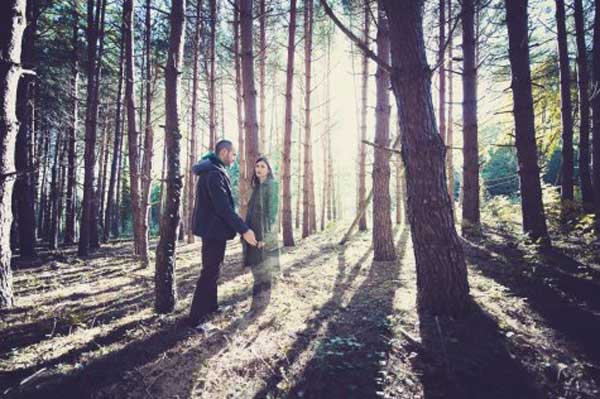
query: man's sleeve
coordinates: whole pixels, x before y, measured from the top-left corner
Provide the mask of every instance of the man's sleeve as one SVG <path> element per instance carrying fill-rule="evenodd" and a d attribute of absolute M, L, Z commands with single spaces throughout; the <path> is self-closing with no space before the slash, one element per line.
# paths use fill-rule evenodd
<path fill-rule="evenodd" d="M 227 192 L 225 179 L 218 172 L 214 172 L 208 174 L 209 193 L 211 200 L 216 211 L 219 216 L 236 231 L 240 234 L 244 234 L 249 228 L 240 217 L 239 217 L 231 206 Z"/>

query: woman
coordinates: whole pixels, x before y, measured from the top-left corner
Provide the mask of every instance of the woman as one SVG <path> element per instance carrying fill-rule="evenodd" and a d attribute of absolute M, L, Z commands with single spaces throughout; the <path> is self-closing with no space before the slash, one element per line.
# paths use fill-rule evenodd
<path fill-rule="evenodd" d="M 246 223 L 254 232 L 259 245 L 255 247 L 249 245 L 242 239 L 244 261 L 244 265 L 250 267 L 253 273 L 254 279 L 253 295 L 255 296 L 264 292 L 267 297 L 262 299 L 268 303 L 273 273 L 279 271 L 278 220 L 278 186 L 267 158 L 262 156 L 255 161 L 254 174 L 251 181 L 252 191 L 247 210 Z M 253 308 L 255 304 L 253 300 Z"/>

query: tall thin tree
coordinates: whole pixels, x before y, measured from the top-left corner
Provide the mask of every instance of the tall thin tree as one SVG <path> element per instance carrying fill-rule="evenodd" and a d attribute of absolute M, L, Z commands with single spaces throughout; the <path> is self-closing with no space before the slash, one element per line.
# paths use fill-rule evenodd
<path fill-rule="evenodd" d="M 590 167 L 590 120 L 589 77 L 588 53 L 585 41 L 585 30 L 582 0 L 574 0 L 574 11 L 577 49 L 578 83 L 580 118 L 579 141 L 579 176 L 583 207 L 586 212 L 593 212 L 594 199 Z"/>
<path fill-rule="evenodd" d="M 284 135 L 283 152 L 282 157 L 283 161 L 282 194 L 282 220 L 283 242 L 285 246 L 294 246 L 291 205 L 291 152 L 292 142 L 291 138 L 292 134 L 292 95 L 293 89 L 294 69 L 296 25 L 296 0 L 290 0 L 290 8 L 288 32 L 287 62 L 286 75 L 285 104 L 285 114 Z"/>
<path fill-rule="evenodd" d="M 545 215 L 543 206 L 536 145 L 529 50 L 528 11 L 528 0 L 505 0 L 506 14 L 506 20 L 509 42 L 509 59 L 512 73 L 513 113 L 515 124 L 515 141 L 519 166 L 519 172 L 521 195 L 521 206 L 523 222 L 523 229 L 533 240 L 540 240 L 545 243 L 549 243 Z"/>
<path fill-rule="evenodd" d="M 361 83 L 360 133 L 359 152 L 358 210 L 365 209 L 366 203 L 366 147 L 363 141 L 367 139 L 367 118 L 369 67 L 368 55 L 362 54 L 362 60 Z M 364 0 L 364 10 L 363 39 L 366 46 L 369 46 L 370 16 L 369 2 Z M 367 228 L 366 212 L 363 212 L 359 220 L 359 231 L 365 231 Z"/>
<path fill-rule="evenodd" d="M 383 148 L 389 146 L 390 136 L 389 130 L 390 124 L 390 105 L 389 94 L 390 78 L 389 73 L 383 65 L 378 64 L 376 74 L 376 94 L 375 147 L 374 163 L 372 172 L 373 186 L 373 229 L 372 238 L 374 253 L 374 261 L 391 261 L 396 258 L 392 228 L 391 215 L 390 180 L 390 153 Z M 377 54 L 381 60 L 387 64 L 390 64 L 390 43 L 388 22 L 383 9 L 378 6 L 377 21 Z"/>
<path fill-rule="evenodd" d="M 160 227 L 160 236 L 156 251 L 155 286 L 155 310 L 160 313 L 173 312 L 177 299 L 175 280 L 177 230 L 180 218 L 180 205 L 182 182 L 180 163 L 180 149 L 181 131 L 179 112 L 179 105 L 180 73 L 182 66 L 185 29 L 185 0 L 173 0 L 171 4 L 170 23 L 169 48 L 165 71 L 165 94 L 166 116 L 165 146 L 167 154 L 166 198 L 167 198 L 165 209 L 161 216 Z"/>

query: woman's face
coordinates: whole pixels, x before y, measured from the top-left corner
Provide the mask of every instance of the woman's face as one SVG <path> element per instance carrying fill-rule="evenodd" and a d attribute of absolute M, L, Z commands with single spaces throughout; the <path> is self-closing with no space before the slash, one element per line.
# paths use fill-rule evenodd
<path fill-rule="evenodd" d="M 255 173 L 258 178 L 262 180 L 263 180 L 268 176 L 269 170 L 267 165 L 264 161 L 260 161 L 255 164 Z"/>

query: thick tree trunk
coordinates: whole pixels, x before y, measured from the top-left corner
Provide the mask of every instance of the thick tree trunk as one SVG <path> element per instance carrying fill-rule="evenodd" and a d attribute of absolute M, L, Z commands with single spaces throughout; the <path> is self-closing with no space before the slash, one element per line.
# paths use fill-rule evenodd
<path fill-rule="evenodd" d="M 592 137 L 593 157 L 592 161 L 593 165 L 592 178 L 594 191 L 595 211 L 598 229 L 597 230 L 600 235 L 600 151 L 596 150 L 600 148 L 600 95 L 596 95 L 592 101 L 593 123 Z M 593 83 L 594 87 L 600 87 L 600 1 L 595 0 L 595 10 L 592 57 L 593 61 Z"/>
<path fill-rule="evenodd" d="M 34 173 L 33 152 L 35 79 L 30 75 L 25 75 L 20 79 L 17 98 L 17 115 L 20 125 L 16 143 L 15 166 L 19 173 L 14 186 L 14 194 L 17 208 L 16 217 L 19 239 L 19 251 L 21 257 L 36 257 L 35 247 L 36 241 L 35 233 L 36 227 L 35 212 Z M 24 32 L 22 57 L 23 63 L 31 67 L 35 64 L 34 55 L 34 46 L 37 28 L 37 0 L 27 0 L 27 15 L 28 25 Z"/>
<path fill-rule="evenodd" d="M 561 174 L 561 199 L 563 203 L 563 212 L 566 205 L 565 201 L 570 201 L 574 200 L 573 183 L 574 157 L 573 144 L 573 123 L 572 116 L 571 85 L 567 36 L 565 18 L 565 9 L 564 0 L 556 0 L 557 39 L 558 43 L 560 78 L 561 108 L 562 132 L 562 151 Z"/>
<path fill-rule="evenodd" d="M 146 0 L 145 27 L 145 44 L 146 54 L 145 77 L 146 82 L 145 109 L 145 129 L 143 153 L 143 158 L 141 161 L 141 170 L 140 183 L 141 189 L 140 208 L 141 224 L 140 231 L 143 236 L 143 242 L 145 246 L 145 251 L 142 247 L 142 262 L 146 267 L 149 263 L 147 250 L 149 231 L 149 223 L 150 199 L 152 183 L 152 167 L 154 139 L 152 123 L 152 98 L 153 94 L 152 87 L 152 60 L 151 31 L 152 21 L 151 14 L 152 0 Z"/>
<path fill-rule="evenodd" d="M 245 132 L 244 147 L 246 167 L 246 179 L 249 188 L 254 169 L 254 164 L 259 154 L 259 147 L 258 124 L 257 120 L 256 93 L 254 78 L 253 36 L 252 17 L 252 0 L 240 0 L 240 33 L 241 55 L 241 64 L 243 95 L 244 111 L 244 128 Z"/>
<path fill-rule="evenodd" d="M 528 28 L 527 0 L 505 0 L 506 12 L 506 18 L 509 40 L 509 57 L 512 73 L 513 111 L 515 122 L 515 138 L 519 168 L 523 225 L 524 232 L 530 235 L 531 239 L 549 243 L 542 198 L 541 188 L 537 158 L 537 150 L 535 134 L 533 100 L 532 95 L 529 51 Z"/>
<path fill-rule="evenodd" d="M 361 95 L 361 106 L 359 156 L 359 171 L 358 194 L 358 209 L 364 209 L 366 202 L 366 147 L 363 141 L 367 139 L 367 107 L 368 89 L 369 69 L 368 56 L 363 53 L 362 58 Z M 364 15 L 363 38 L 364 43 L 368 46 L 369 42 L 370 14 L 368 1 L 364 1 Z M 367 224 L 366 213 L 365 211 L 359 221 L 359 231 L 367 231 Z"/>
<path fill-rule="evenodd" d="M 389 146 L 390 136 L 389 132 L 390 118 L 390 102 L 389 98 L 390 76 L 383 66 L 378 65 L 376 76 L 376 100 L 375 143 L 379 147 L 375 147 L 374 162 L 372 174 L 373 182 L 373 230 L 372 239 L 374 251 L 374 261 L 391 261 L 396 258 L 392 228 L 391 215 L 390 180 L 390 156 L 389 152 L 381 148 Z M 387 19 L 382 8 L 378 7 L 377 53 L 380 59 L 389 64 L 390 58 L 390 41 L 388 23 Z"/>
<path fill-rule="evenodd" d="M 453 100 L 453 34 L 451 29 L 452 13 L 452 0 L 446 0 L 448 7 L 448 35 L 449 33 L 448 53 L 448 113 L 445 142 L 447 150 L 446 155 L 446 170 L 448 186 L 448 192 L 451 199 L 451 204 L 454 209 L 454 182 L 453 159 Z"/>
<path fill-rule="evenodd" d="M 583 12 L 582 0 L 574 0 L 574 9 L 577 50 L 578 80 L 579 97 L 580 119 L 579 163 L 579 175 L 583 207 L 586 212 L 592 212 L 594 205 L 594 199 L 590 167 L 590 111 L 589 88 L 589 72 L 587 58 L 587 49 L 585 41 L 585 32 Z"/>
<path fill-rule="evenodd" d="M 314 202 L 311 197 L 312 185 L 312 161 L 311 116 L 311 98 L 312 90 L 311 86 L 312 78 L 311 72 L 312 62 L 312 23 L 313 19 L 312 14 L 313 4 L 312 0 L 305 0 L 304 5 L 304 56 L 305 78 L 304 119 L 304 141 L 303 139 L 304 160 L 303 171 L 304 169 L 303 184 L 303 206 L 302 229 L 302 238 L 308 237 L 314 229 L 312 222 L 312 216 L 311 209 Z"/>
<path fill-rule="evenodd" d="M 127 117 L 130 181 L 131 203 L 133 222 L 134 252 L 140 259 L 143 266 L 148 266 L 147 232 L 144 229 L 144 224 L 141 206 L 141 192 L 140 161 L 139 157 L 140 135 L 136 128 L 136 109 L 134 87 L 134 43 L 133 26 L 134 22 L 133 13 L 133 0 L 124 0 L 123 13 L 125 41 L 125 99 L 127 111 Z"/>
<path fill-rule="evenodd" d="M 465 261 L 462 246 L 455 228 L 451 205 L 447 194 L 444 158 L 444 144 L 437 130 L 431 94 L 431 73 L 426 60 L 422 26 L 423 1 L 405 0 L 383 0 L 382 4 L 387 13 L 390 31 L 392 62 L 391 83 L 396 97 L 400 126 L 402 133 L 402 156 L 406 166 L 408 201 L 408 212 L 416 261 L 417 279 L 417 302 L 420 310 L 436 314 L 460 314 L 466 311 L 470 302 Z"/>
<path fill-rule="evenodd" d="M 475 11 L 474 0 L 462 0 L 463 58 L 463 103 L 462 107 L 463 117 L 463 175 L 462 228 L 463 236 L 478 232 L 480 223 L 479 194 L 479 161 L 477 113 L 477 74 L 475 56 L 476 43 L 475 30 Z"/>
<path fill-rule="evenodd" d="M 15 145 L 19 127 L 19 123 L 15 112 L 19 81 L 22 74 L 21 59 L 21 54 L 23 33 L 26 26 L 26 0 L 5 0 L 0 7 L 0 61 L 0 115 L 0 309 L 11 308 L 14 304 L 14 298 L 12 282 L 10 235 L 13 217 L 12 212 L 12 198 L 14 182 L 15 164 Z"/>
<path fill-rule="evenodd" d="M 292 134 L 292 100 L 294 69 L 295 41 L 296 24 L 296 0 L 290 0 L 290 16 L 288 33 L 287 63 L 285 101 L 285 119 L 283 152 L 282 156 L 283 160 L 283 171 L 282 184 L 283 188 L 282 201 L 282 219 L 283 241 L 284 246 L 294 246 L 291 205 L 291 150 L 292 142 L 291 138 Z"/>
<path fill-rule="evenodd" d="M 77 189 L 76 156 L 76 136 L 78 125 L 78 103 L 79 89 L 78 85 L 79 77 L 78 41 L 79 34 L 78 29 L 79 20 L 76 5 L 76 0 L 73 0 L 73 21 L 71 45 L 72 46 L 71 55 L 71 80 L 70 84 L 71 96 L 71 117 L 68 135 L 68 168 L 67 177 L 66 204 L 65 234 L 64 239 L 64 244 L 73 244 L 75 240 L 76 198 Z"/>
<path fill-rule="evenodd" d="M 165 70 L 165 88 L 166 122 L 165 143 L 167 154 L 167 171 L 166 196 L 169 200 L 166 204 L 165 210 L 162 214 L 160 226 L 160 236 L 156 252 L 155 289 L 155 310 L 159 313 L 173 312 L 177 298 L 175 279 L 176 246 L 177 230 L 180 218 L 180 202 L 182 183 L 180 168 L 180 146 L 181 134 L 178 101 L 180 82 L 180 73 L 182 67 L 185 27 L 185 0 L 173 0 L 171 9 L 170 22 L 169 52 Z"/>
<path fill-rule="evenodd" d="M 96 226 L 95 211 L 95 189 L 96 139 L 98 104 L 98 84 L 96 80 L 97 74 L 97 46 L 100 9 L 102 0 L 88 0 L 87 7 L 87 21 L 86 36 L 88 44 L 87 55 L 87 86 L 85 132 L 84 171 L 84 180 L 82 210 L 80 224 L 80 235 L 78 249 L 79 256 L 87 256 L 92 245 Z"/>

